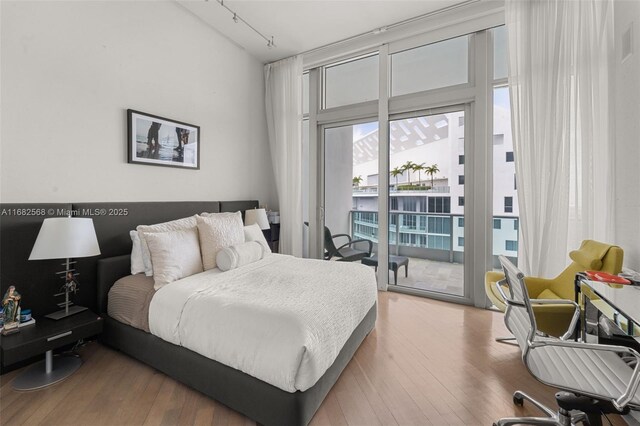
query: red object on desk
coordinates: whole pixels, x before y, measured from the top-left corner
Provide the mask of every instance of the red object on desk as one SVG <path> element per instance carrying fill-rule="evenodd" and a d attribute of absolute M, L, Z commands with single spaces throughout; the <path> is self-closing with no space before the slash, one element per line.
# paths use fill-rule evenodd
<path fill-rule="evenodd" d="M 631 284 L 631 282 L 625 278 L 615 275 L 600 271 L 585 271 L 586 276 L 591 280 L 596 281 L 608 283 L 621 284 Z"/>

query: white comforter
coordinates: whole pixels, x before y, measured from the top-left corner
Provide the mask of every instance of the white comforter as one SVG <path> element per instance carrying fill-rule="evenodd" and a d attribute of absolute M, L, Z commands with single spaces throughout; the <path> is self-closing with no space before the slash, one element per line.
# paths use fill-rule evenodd
<path fill-rule="evenodd" d="M 275 254 L 253 263 L 224 273 L 214 269 L 179 280 L 161 288 L 152 299 L 149 312 L 149 322 L 151 333 L 165 340 L 242 371 L 288 392 L 303 391 L 313 386 L 333 362 L 353 331 L 376 301 L 376 282 L 373 269 L 360 264 L 303 259 Z"/>

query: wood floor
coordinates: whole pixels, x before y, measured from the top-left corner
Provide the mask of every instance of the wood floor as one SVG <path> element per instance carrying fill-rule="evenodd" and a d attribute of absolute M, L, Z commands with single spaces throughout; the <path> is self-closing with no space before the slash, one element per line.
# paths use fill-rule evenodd
<path fill-rule="evenodd" d="M 379 317 L 375 329 L 366 339 L 312 420 L 311 425 L 490 425 L 501 416 L 540 415 L 532 406 L 516 407 L 512 404 L 512 391 L 521 389 L 554 408 L 554 390 L 535 381 L 521 364 L 519 348 L 494 342 L 494 337 L 507 335 L 500 313 L 425 299 L 396 293 L 379 293 Z M 252 421 L 201 394 L 126 356 L 94 342 L 81 349 L 84 366 L 69 379 L 44 390 L 22 393 L 11 390 L 10 381 L 21 369 L 0 377 L 0 425 L 192 425 L 256 425 Z M 620 417 L 609 416 L 615 425 L 625 424 Z"/>

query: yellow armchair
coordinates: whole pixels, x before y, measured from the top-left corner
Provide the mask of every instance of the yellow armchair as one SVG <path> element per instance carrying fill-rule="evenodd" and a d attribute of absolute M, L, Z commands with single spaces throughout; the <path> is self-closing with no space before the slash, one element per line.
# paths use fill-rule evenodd
<path fill-rule="evenodd" d="M 575 300 L 574 280 L 576 273 L 587 270 L 596 270 L 616 274 L 621 271 L 623 260 L 623 251 L 620 247 L 591 240 L 584 240 L 578 250 L 571 251 L 569 256 L 573 262 L 555 278 L 549 279 L 534 277 L 525 277 L 525 282 L 531 299 L 562 299 Z M 570 323 L 574 310 L 573 305 L 534 305 L 534 312 L 539 332 L 558 337 L 565 333 Z M 488 297 L 495 306 L 504 312 L 506 305 L 497 288 L 497 283 L 505 277 L 502 272 L 490 271 L 485 274 L 485 290 Z"/>

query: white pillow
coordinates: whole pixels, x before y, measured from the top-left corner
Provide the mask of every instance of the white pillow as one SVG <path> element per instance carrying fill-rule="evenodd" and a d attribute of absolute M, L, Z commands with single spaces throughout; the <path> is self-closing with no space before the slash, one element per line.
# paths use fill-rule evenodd
<path fill-rule="evenodd" d="M 244 242 L 244 236 L 242 219 L 240 211 L 232 214 L 225 213 L 221 214 L 213 214 L 207 217 L 197 216 L 197 223 L 200 239 L 203 266 L 205 270 L 216 268 L 216 256 L 221 249 Z"/>
<path fill-rule="evenodd" d="M 146 235 L 153 233 L 170 231 L 196 227 L 196 215 L 189 217 L 153 225 L 139 225 L 136 229 L 138 232 L 141 245 L 143 260 L 145 269 L 145 273 L 148 277 L 153 275 L 153 269 L 148 246 L 146 239 Z"/>
<path fill-rule="evenodd" d="M 154 272 L 154 289 L 158 290 L 162 287 L 172 282 L 180 279 L 203 271 L 197 228 L 189 228 L 187 229 L 163 232 L 148 233 L 146 237 Z"/>
<path fill-rule="evenodd" d="M 251 224 L 253 225 L 244 226 L 244 241 L 247 242 L 253 242 L 251 241 L 259 242 L 264 248 L 266 252 L 265 254 L 272 253 L 272 252 L 265 237 L 263 232 L 260 228 L 258 224 Z"/>
<path fill-rule="evenodd" d="M 130 237 L 132 241 L 131 264 L 131 274 L 134 275 L 145 272 L 145 268 L 144 264 L 142 251 L 141 244 L 137 230 L 130 230 Z"/>
<path fill-rule="evenodd" d="M 220 270 L 225 271 L 233 269 L 261 260 L 265 254 L 264 246 L 259 241 L 251 241 L 224 248 L 219 251 L 216 257 L 217 266 Z"/>

